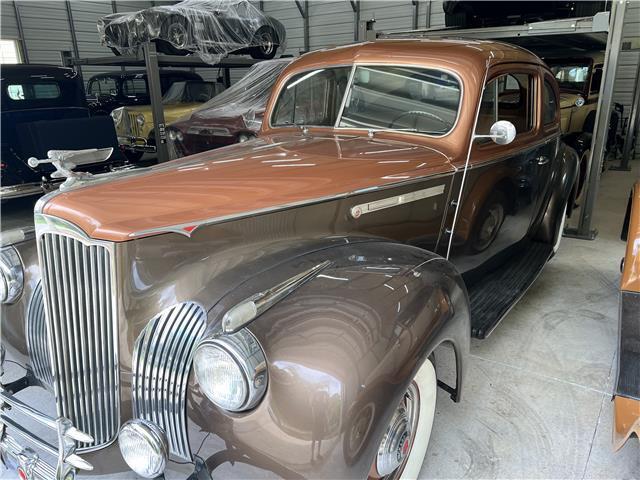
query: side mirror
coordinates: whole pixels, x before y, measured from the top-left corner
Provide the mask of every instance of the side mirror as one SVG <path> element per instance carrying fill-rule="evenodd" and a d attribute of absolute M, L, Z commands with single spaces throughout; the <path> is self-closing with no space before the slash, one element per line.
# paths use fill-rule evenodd
<path fill-rule="evenodd" d="M 511 143 L 514 139 L 516 135 L 516 129 L 514 125 L 510 122 L 505 120 L 501 120 L 496 122 L 491 126 L 489 135 L 474 135 L 473 139 L 480 138 L 490 138 L 497 144 L 501 145 L 505 145 Z"/>

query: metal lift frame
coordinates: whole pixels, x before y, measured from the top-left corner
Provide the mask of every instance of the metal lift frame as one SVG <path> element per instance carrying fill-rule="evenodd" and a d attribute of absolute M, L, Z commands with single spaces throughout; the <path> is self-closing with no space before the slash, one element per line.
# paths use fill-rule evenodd
<path fill-rule="evenodd" d="M 87 58 L 79 58 L 73 57 L 72 52 L 66 51 L 61 52 L 63 64 L 70 67 L 80 67 L 84 65 L 99 66 L 144 67 L 146 71 L 153 117 L 153 123 L 156 145 L 156 151 L 159 163 L 165 162 L 169 160 L 164 113 L 162 103 L 162 96 L 160 78 L 160 67 L 214 68 L 224 69 L 224 81 L 226 86 L 230 87 L 230 69 L 237 68 L 247 68 L 261 61 L 247 57 L 235 56 L 230 56 L 215 64 L 206 63 L 196 56 L 181 56 L 160 54 L 156 51 L 155 44 L 151 42 L 146 42 L 136 55 L 111 56 Z"/>
<path fill-rule="evenodd" d="M 598 232 L 591 227 L 591 223 L 599 186 L 600 176 L 606 143 L 616 70 L 622 41 L 623 25 L 626 4 L 626 0 L 614 0 L 611 12 L 600 12 L 592 17 L 587 17 L 553 20 L 520 25 L 484 28 L 462 29 L 421 29 L 389 33 L 377 32 L 377 38 L 415 38 L 450 37 L 484 39 L 509 39 L 540 36 L 550 37 L 560 35 L 582 34 L 587 36 L 607 34 L 606 50 L 602 81 L 594 127 L 593 141 L 588 162 L 586 183 L 587 188 L 576 228 L 565 228 L 564 235 L 576 238 L 593 240 Z"/>

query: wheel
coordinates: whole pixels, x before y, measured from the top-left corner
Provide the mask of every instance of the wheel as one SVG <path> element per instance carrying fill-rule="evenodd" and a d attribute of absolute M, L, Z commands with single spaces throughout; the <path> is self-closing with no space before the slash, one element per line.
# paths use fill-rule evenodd
<path fill-rule="evenodd" d="M 121 52 L 116 48 L 114 47 L 110 47 L 110 50 L 115 54 L 113 55 L 120 56 L 121 56 Z"/>
<path fill-rule="evenodd" d="M 386 480 L 409 479 L 416 479 L 421 469 L 427 449 L 431 433 L 435 413 L 437 384 L 434 366 L 429 360 L 425 360 L 408 387 L 394 413 L 379 446 L 378 451 L 370 469 L 369 478 L 382 478 Z"/>
<path fill-rule="evenodd" d="M 133 163 L 137 162 L 141 159 L 144 154 L 144 152 L 137 151 L 125 149 L 123 152 L 124 155 L 127 160 L 128 161 Z"/>
<path fill-rule="evenodd" d="M 183 56 L 191 53 L 188 49 L 190 42 L 188 29 L 188 25 L 182 20 L 178 18 L 170 19 L 170 23 L 166 24 L 166 28 L 163 27 L 162 38 L 156 39 L 155 42 L 158 51 L 165 54 Z"/>
<path fill-rule="evenodd" d="M 470 249 L 476 253 L 486 250 L 493 242 L 496 238 L 505 219 L 507 200 L 504 194 L 499 190 L 495 190 L 489 197 L 478 214 L 474 226 L 470 239 Z"/>
<path fill-rule="evenodd" d="M 253 46 L 250 50 L 251 57 L 255 59 L 272 59 L 275 57 L 279 44 L 277 36 L 274 30 L 268 27 L 262 27 L 255 33 L 252 43 Z"/>

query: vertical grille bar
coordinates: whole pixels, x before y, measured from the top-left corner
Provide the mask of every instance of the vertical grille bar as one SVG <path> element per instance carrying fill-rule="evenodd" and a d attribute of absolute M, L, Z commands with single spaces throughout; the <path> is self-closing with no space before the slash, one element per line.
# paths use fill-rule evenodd
<path fill-rule="evenodd" d="M 48 331 L 46 323 L 41 281 L 36 287 L 29 302 L 27 315 L 26 334 L 27 347 L 34 375 L 46 388 L 53 389 L 53 376 L 51 368 L 50 353 L 48 341 Z"/>
<path fill-rule="evenodd" d="M 50 333 L 49 339 L 51 351 L 53 382 L 57 398 L 58 414 L 69 418 L 76 427 L 94 437 L 94 443 L 81 445 L 81 449 L 89 449 L 106 444 L 115 439 L 119 426 L 119 378 L 117 348 L 117 320 L 113 306 L 111 253 L 105 245 L 87 244 L 71 236 L 46 232 L 39 237 L 43 279 L 43 291 L 47 314 L 47 328 Z"/>
<path fill-rule="evenodd" d="M 162 427 L 167 437 L 172 454 L 191 460 L 186 421 L 186 388 L 194 351 L 205 329 L 206 313 L 200 305 L 192 302 L 184 302 L 168 308 L 150 320 L 137 339 L 134 347 L 132 367 L 133 371 L 132 390 L 134 416 L 151 421 Z"/>

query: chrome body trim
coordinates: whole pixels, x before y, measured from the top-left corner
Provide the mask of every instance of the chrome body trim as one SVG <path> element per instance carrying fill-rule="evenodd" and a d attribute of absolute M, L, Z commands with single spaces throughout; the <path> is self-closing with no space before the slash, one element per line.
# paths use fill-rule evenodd
<path fill-rule="evenodd" d="M 17 185 L 5 186 L 0 186 L 0 200 L 6 200 L 41 194 L 45 192 L 45 188 L 41 182 L 34 182 L 30 183 L 26 183 Z"/>
<path fill-rule="evenodd" d="M 22 227 L 20 228 L 16 228 L 6 231 L 0 232 L 0 247 L 3 247 L 31 240 L 35 237 L 35 227 Z"/>
<path fill-rule="evenodd" d="M 353 206 L 349 211 L 352 218 L 357 219 L 363 215 L 381 210 L 398 206 L 443 194 L 445 190 L 445 185 L 443 184 L 437 186 L 419 190 L 374 201 Z"/>
<path fill-rule="evenodd" d="M 38 253 L 41 267 L 43 291 L 48 330 L 54 388 L 58 415 L 69 419 L 82 430 L 92 435 L 94 441 L 80 445 L 84 452 L 107 445 L 116 439 L 120 423 L 120 396 L 118 350 L 118 320 L 116 314 L 115 262 L 112 243 L 91 240 L 73 224 L 59 218 L 35 214 Z"/>
<path fill-rule="evenodd" d="M 222 329 L 225 334 L 234 334 L 252 322 L 255 318 L 263 313 L 292 292 L 317 275 L 332 263 L 327 260 L 286 280 L 283 282 L 267 290 L 257 293 L 241 302 L 230 309 L 224 314 L 222 321 Z"/>
<path fill-rule="evenodd" d="M 165 433 L 172 453 L 184 459 L 192 460 L 188 437 L 186 413 L 186 390 L 194 352 L 206 327 L 207 313 L 202 306 L 193 302 L 184 302 L 166 309 L 149 321 L 135 342 L 132 359 L 132 401 L 134 418 L 150 421 L 162 428 Z"/>
<path fill-rule="evenodd" d="M 49 338 L 45 315 L 45 309 L 42 288 L 42 282 L 38 282 L 34 290 L 28 305 L 26 324 L 26 345 L 34 375 L 42 385 L 49 390 L 53 390 L 54 381 L 51 366 L 51 360 L 49 344 Z"/>

